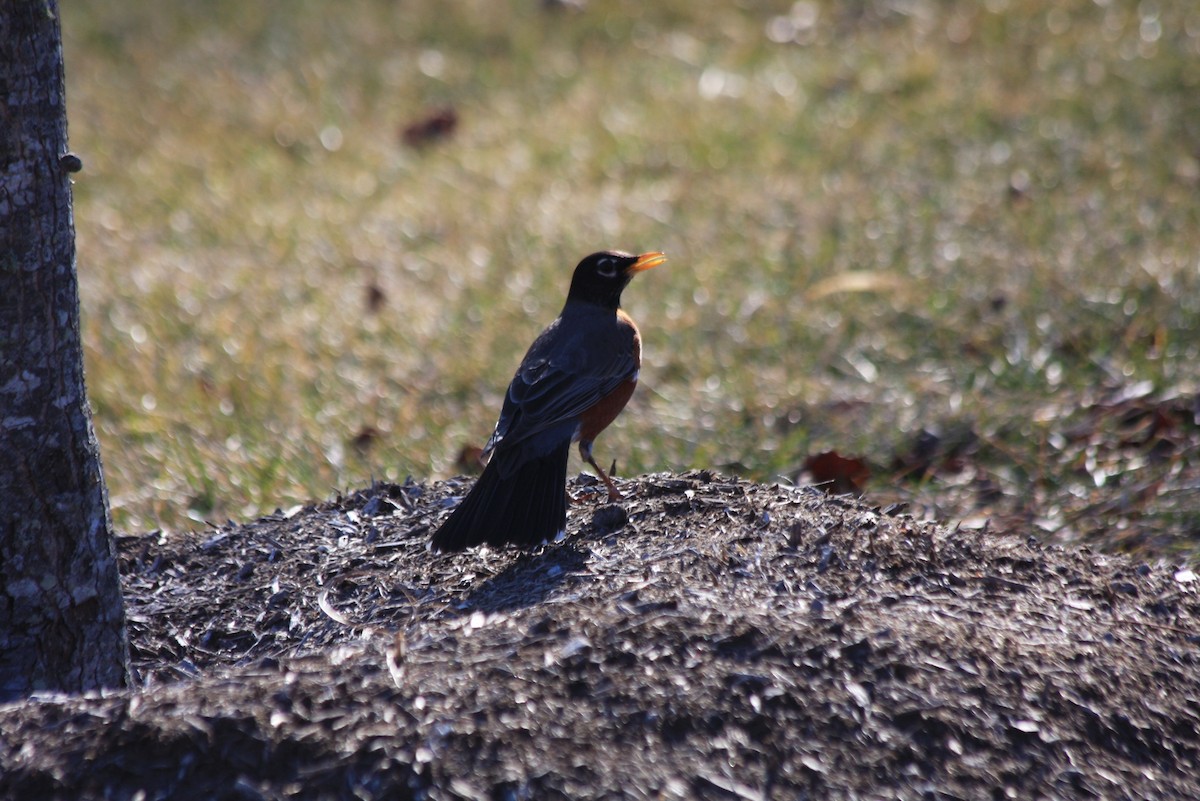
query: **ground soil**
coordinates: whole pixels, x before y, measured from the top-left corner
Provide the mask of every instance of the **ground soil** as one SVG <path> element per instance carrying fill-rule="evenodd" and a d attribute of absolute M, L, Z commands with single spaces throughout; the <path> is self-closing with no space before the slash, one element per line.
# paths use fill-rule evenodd
<path fill-rule="evenodd" d="M 1198 798 L 1200 794 L 1200 582 L 1189 569 L 1053 547 L 981 530 L 951 530 L 810 489 L 757 485 L 705 473 L 649 476 L 621 483 L 627 499 L 611 507 L 586 479 L 575 480 L 568 538 L 530 553 L 485 550 L 438 556 L 426 551 L 430 531 L 464 487 L 459 483 L 379 485 L 334 501 L 199 532 L 123 537 L 119 543 L 139 690 L 100 698 L 42 698 L 0 708 L 0 798 L 188 798 L 527 799 L 544 798 Z"/>

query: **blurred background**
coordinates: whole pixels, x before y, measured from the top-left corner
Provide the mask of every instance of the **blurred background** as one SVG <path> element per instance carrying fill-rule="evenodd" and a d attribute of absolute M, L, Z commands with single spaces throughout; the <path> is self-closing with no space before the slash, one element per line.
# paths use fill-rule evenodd
<path fill-rule="evenodd" d="M 381 480 L 440 479 L 460 472 L 459 451 L 486 441 L 515 366 L 534 335 L 558 313 L 575 263 L 594 249 L 665 250 L 672 260 L 629 286 L 624 304 L 641 324 L 647 353 L 638 394 L 595 451 L 622 474 L 709 468 L 762 481 L 813 481 L 955 524 L 1150 553 L 1196 555 L 1200 523 L 1200 5 L 1165 0 L 742 2 L 327 0 L 75 0 L 62 6 L 71 144 L 85 162 L 74 192 L 89 387 L 118 528 L 132 532 L 244 519 Z"/>

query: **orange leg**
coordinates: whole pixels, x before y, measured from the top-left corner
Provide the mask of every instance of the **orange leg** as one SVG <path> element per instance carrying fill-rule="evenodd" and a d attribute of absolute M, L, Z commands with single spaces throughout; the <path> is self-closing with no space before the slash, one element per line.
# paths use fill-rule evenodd
<path fill-rule="evenodd" d="M 610 502 L 620 501 L 623 497 L 611 479 L 599 466 L 591 454 L 589 448 L 585 457 L 587 461 L 598 474 L 608 490 L 608 498 Z"/>
<path fill-rule="evenodd" d="M 610 502 L 615 502 L 622 499 L 621 494 L 611 479 L 597 463 L 592 453 L 592 444 L 591 440 L 581 439 L 579 443 L 579 452 L 581 456 L 597 473 L 605 485 L 608 491 L 608 497 Z"/>

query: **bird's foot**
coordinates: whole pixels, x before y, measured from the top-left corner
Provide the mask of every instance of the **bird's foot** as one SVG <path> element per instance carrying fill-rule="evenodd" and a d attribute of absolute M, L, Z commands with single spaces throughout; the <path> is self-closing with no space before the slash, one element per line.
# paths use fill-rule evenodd
<path fill-rule="evenodd" d="M 589 456 L 588 461 L 603 482 L 608 492 L 608 499 L 610 503 L 614 503 L 624 498 L 610 477 L 599 466 L 593 458 Z M 616 465 L 615 460 L 609 471 L 615 473 Z"/>

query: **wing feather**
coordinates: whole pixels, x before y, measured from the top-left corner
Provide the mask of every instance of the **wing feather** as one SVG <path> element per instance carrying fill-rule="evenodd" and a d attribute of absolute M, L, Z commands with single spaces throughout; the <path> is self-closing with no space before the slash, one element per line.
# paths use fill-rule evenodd
<path fill-rule="evenodd" d="M 561 316 L 545 330 L 531 346 L 509 386 L 496 428 L 486 448 L 488 452 L 516 448 L 546 430 L 559 428 L 566 422 L 577 422 L 580 415 L 635 374 L 638 368 L 635 352 L 635 330 L 623 325 L 603 327 L 611 333 L 600 341 L 584 339 L 590 329 L 585 325 L 561 326 Z"/>

